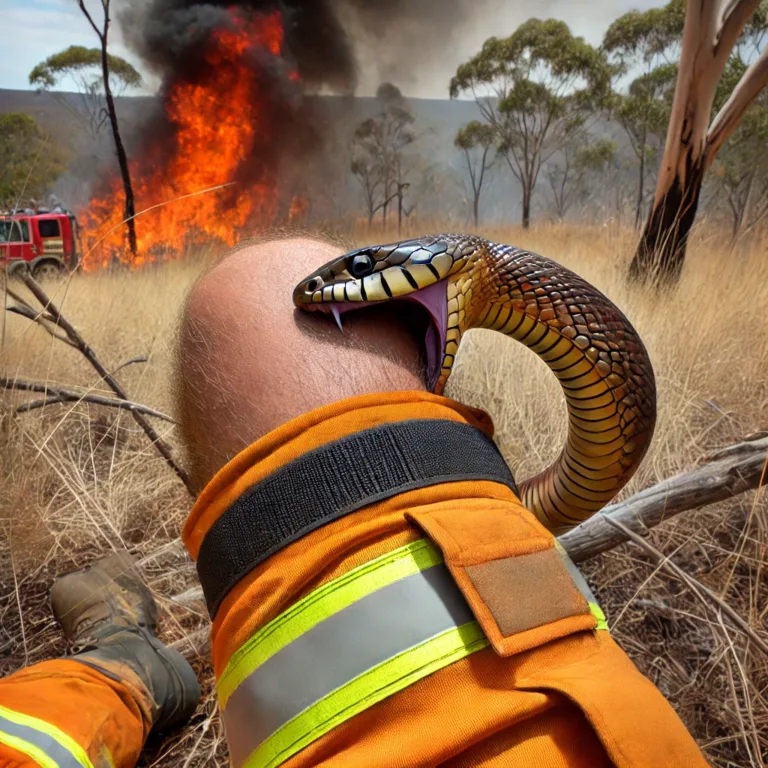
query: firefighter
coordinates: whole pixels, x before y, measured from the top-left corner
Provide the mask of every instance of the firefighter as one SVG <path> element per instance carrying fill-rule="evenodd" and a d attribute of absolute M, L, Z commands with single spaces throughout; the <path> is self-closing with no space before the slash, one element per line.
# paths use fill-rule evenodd
<path fill-rule="evenodd" d="M 233 766 L 502 766 L 659 768 L 707 766 L 695 743 L 669 705 L 610 638 L 604 618 L 583 580 L 557 548 L 553 538 L 519 502 L 512 477 L 490 439 L 492 426 L 485 413 L 423 391 L 417 343 L 399 318 L 383 310 L 350 317 L 342 336 L 329 324 L 293 311 L 290 288 L 306 273 L 339 250 L 321 240 L 287 239 L 243 247 L 204 276 L 189 294 L 180 333 L 177 379 L 183 435 L 199 495 L 182 535 L 195 560 L 212 619 L 212 651 L 218 696 Z M 53 610 L 73 647 L 73 656 L 35 665 L 0 682 L 0 752 L 10 766 L 134 766 L 148 733 L 181 724 L 192 714 L 200 691 L 188 663 L 156 639 L 156 608 L 124 552 L 57 580 L 52 591 Z"/>

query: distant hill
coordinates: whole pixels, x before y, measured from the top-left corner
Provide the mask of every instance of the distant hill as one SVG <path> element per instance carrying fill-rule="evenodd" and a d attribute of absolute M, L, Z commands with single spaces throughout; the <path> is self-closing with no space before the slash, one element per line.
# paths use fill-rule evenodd
<path fill-rule="evenodd" d="M 418 199 L 417 213 L 424 214 L 440 213 L 453 218 L 469 217 L 467 201 L 467 178 L 463 155 L 453 145 L 453 139 L 461 126 L 480 116 L 475 102 L 433 99 L 409 99 L 420 137 L 411 152 L 418 167 L 412 174 L 411 198 Z M 347 212 L 365 213 L 356 181 L 349 171 L 349 144 L 356 125 L 376 112 L 377 103 L 374 98 L 362 97 L 308 96 L 318 121 L 324 123 L 328 144 L 306 167 L 285 170 L 293 176 L 303 173 L 307 176 L 313 216 L 320 219 L 331 219 Z M 89 140 L 60 98 L 78 99 L 77 94 L 61 94 L 56 97 L 49 93 L 0 89 L 0 114 L 19 111 L 31 115 L 43 127 L 73 148 L 78 158 L 71 171 L 60 180 L 53 192 L 75 209 L 87 203 L 91 183 L 95 180 L 99 168 L 114 162 L 111 144 L 105 132 L 97 146 Z M 481 203 L 482 215 L 495 221 L 519 221 L 520 193 L 518 184 L 504 164 L 500 163 L 491 175 L 487 190 Z M 136 142 L 141 134 L 137 129 L 160 105 L 154 97 L 119 97 L 116 102 L 129 154 L 138 150 Z M 623 142 L 620 132 L 612 124 L 600 123 L 593 131 L 600 135 L 609 134 Z M 313 188 L 323 191 L 312 199 Z"/>

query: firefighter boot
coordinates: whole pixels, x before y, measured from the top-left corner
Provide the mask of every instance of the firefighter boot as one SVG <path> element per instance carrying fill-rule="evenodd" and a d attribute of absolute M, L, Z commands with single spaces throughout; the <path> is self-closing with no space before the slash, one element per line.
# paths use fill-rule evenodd
<path fill-rule="evenodd" d="M 157 624 L 157 607 L 150 591 L 143 583 L 135 570 L 133 560 L 126 552 L 111 556 L 57 579 L 50 592 L 53 611 L 72 647 L 73 659 L 96 669 L 119 683 L 135 674 L 145 689 L 140 704 L 151 722 L 151 732 L 158 731 L 184 723 L 192 715 L 201 694 L 195 672 L 181 655 L 165 646 L 156 638 Z M 120 675 L 127 668 L 129 673 Z"/>

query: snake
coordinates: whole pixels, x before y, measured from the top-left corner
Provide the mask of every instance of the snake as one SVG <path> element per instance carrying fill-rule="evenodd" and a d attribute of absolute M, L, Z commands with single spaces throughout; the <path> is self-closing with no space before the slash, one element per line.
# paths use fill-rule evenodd
<path fill-rule="evenodd" d="M 583 522 L 610 502 L 634 474 L 649 447 L 656 420 L 656 390 L 653 369 L 643 342 L 623 313 L 602 293 L 583 278 L 554 261 L 530 251 L 490 241 L 475 235 L 443 234 L 360 248 L 335 258 L 295 285 L 292 302 L 300 309 L 331 314 L 341 329 L 343 313 L 382 302 L 412 301 L 428 311 L 430 319 L 425 341 L 427 388 L 442 395 L 464 334 L 472 328 L 490 329 L 514 338 L 537 354 L 557 377 L 565 397 L 569 423 L 565 446 L 550 467 L 519 484 L 521 502 L 548 528 L 558 534 Z"/>

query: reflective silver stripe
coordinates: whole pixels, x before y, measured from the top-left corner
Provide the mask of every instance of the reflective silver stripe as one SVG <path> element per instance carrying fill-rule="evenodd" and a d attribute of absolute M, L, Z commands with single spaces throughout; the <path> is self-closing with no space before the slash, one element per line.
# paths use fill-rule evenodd
<path fill-rule="evenodd" d="M 84 764 L 79 761 L 74 755 L 51 736 L 40 730 L 26 725 L 22 725 L 0 715 L 0 743 L 3 743 L 2 734 L 7 734 L 30 744 L 41 750 L 60 768 L 84 768 Z"/>
<path fill-rule="evenodd" d="M 233 766 L 240 766 L 256 748 L 282 726 L 310 706 L 365 672 L 447 630 L 462 626 L 475 618 L 445 565 L 437 565 L 381 588 L 322 621 L 271 657 L 240 684 L 228 700 L 223 714 Z"/>
<path fill-rule="evenodd" d="M 565 549 L 559 541 L 555 538 L 555 546 L 568 572 L 576 587 L 590 604 L 597 604 L 597 600 L 583 575 L 570 557 Z"/>

